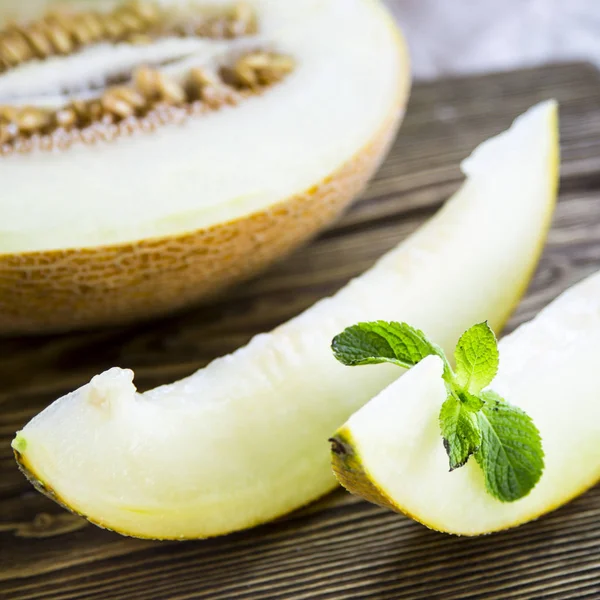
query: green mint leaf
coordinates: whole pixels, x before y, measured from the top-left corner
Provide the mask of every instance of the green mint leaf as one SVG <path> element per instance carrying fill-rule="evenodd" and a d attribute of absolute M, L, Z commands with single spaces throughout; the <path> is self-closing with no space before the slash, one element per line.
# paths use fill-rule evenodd
<path fill-rule="evenodd" d="M 484 401 L 484 406 L 476 415 L 482 435 L 481 448 L 474 455 L 484 473 L 487 492 L 499 500 L 505 502 L 511 502 L 524 497 L 530 492 L 540 479 L 544 466 L 544 456 L 540 434 L 530 417 L 522 410 L 505 402 L 499 395 L 491 391 L 486 391 L 481 396 Z"/>
<path fill-rule="evenodd" d="M 544 466 L 544 455 L 539 432 L 528 415 L 520 409 L 506 402 L 492 390 L 481 391 L 492 382 L 498 369 L 499 357 L 496 338 L 486 322 L 473 326 L 462 335 L 455 350 L 456 372 L 453 372 L 441 348 L 429 341 L 424 333 L 404 323 L 378 321 L 358 324 L 348 328 L 333 339 L 332 348 L 336 359 L 346 365 L 353 366 L 389 362 L 408 369 L 430 355 L 438 355 L 444 363 L 443 377 L 448 395 L 440 410 L 439 423 L 451 471 L 464 465 L 473 454 L 483 471 L 488 494 L 504 502 L 515 501 L 527 495 L 540 479 Z"/>
<path fill-rule="evenodd" d="M 484 402 L 479 396 L 473 395 L 463 390 L 453 390 L 453 394 L 458 398 L 465 407 L 474 412 L 478 411 L 484 406 Z"/>
<path fill-rule="evenodd" d="M 442 406 L 439 418 L 444 446 L 449 458 L 450 471 L 463 466 L 468 461 L 469 457 L 479 450 L 482 442 L 482 436 L 477 417 L 477 413 L 469 408 L 451 393 Z"/>
<path fill-rule="evenodd" d="M 491 383 L 498 370 L 499 357 L 496 338 L 493 332 L 486 322 L 472 326 L 460 338 L 455 349 L 456 371 L 456 383 L 463 389 L 472 394 L 477 395 L 484 388 Z"/>
<path fill-rule="evenodd" d="M 358 324 L 348 328 L 333 339 L 332 349 L 337 360 L 348 366 L 354 366 L 387 362 L 395 364 L 404 368 L 411 368 L 428 355 L 438 355 L 445 363 L 445 372 L 450 369 L 442 349 L 429 341 L 424 333 L 404 323 L 379 321 Z"/>

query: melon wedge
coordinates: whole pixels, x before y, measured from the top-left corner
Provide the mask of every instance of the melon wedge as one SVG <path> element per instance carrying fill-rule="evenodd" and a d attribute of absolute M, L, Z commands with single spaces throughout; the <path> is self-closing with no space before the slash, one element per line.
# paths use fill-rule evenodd
<path fill-rule="evenodd" d="M 160 17 L 150 28 L 145 43 L 131 43 L 126 35 L 73 46 L 71 53 L 55 53 L 42 60 L 29 58 L 5 70 L 0 46 L 0 252 L 0 333 L 57 331 L 137 320 L 171 311 L 213 295 L 280 258 L 328 224 L 361 192 L 387 152 L 403 116 L 410 85 L 409 59 L 401 36 L 385 8 L 376 0 L 254 0 L 244 3 L 233 0 L 137 2 L 79 1 L 57 3 L 38 0 L 0 7 L 0 31 L 11 15 L 26 27 L 35 27 L 46 11 L 61 5 L 75 34 L 82 15 L 111 20 L 111 28 L 137 17 L 138 4 L 152 11 L 157 4 Z M 274 79 L 247 85 L 234 68 L 247 53 L 257 53 L 254 64 L 272 53 L 291 62 L 291 70 Z M 210 22 L 207 15 L 228 15 L 240 5 L 254 17 L 257 26 L 231 38 L 232 33 L 203 35 Z M 187 97 L 147 93 L 135 73 L 143 67 L 152 67 Z M 21 119 L 4 112 L 6 106 L 43 112 L 50 122 L 34 132 L 23 128 L 23 139 L 9 137 Z M 74 125 L 69 120 L 75 102 L 101 103 L 102 117 L 87 109 Z M 109 96 L 114 87 L 126 87 L 144 100 L 140 106 Z M 198 68 L 217 84 L 198 87 L 191 74 Z M 56 130 L 59 112 L 70 124 Z"/>
<path fill-rule="evenodd" d="M 447 396 L 442 377 L 442 360 L 429 356 L 354 414 L 333 438 L 333 467 L 339 481 L 350 491 L 371 501 L 408 515 L 432 529 L 455 534 L 473 536 L 513 527 L 536 518 L 564 504 L 600 481 L 600 372 L 598 368 L 600 332 L 600 272 L 564 293 L 536 317 L 499 342 L 500 368 L 491 388 L 512 404 L 526 411 L 540 430 L 545 456 L 545 469 L 539 482 L 526 497 L 511 503 L 500 502 L 486 492 L 483 473 L 473 458 L 462 468 L 449 472 L 447 455 L 442 443 L 438 420 L 440 408 Z"/>
<path fill-rule="evenodd" d="M 155 538 L 198 538 L 222 534 L 263 523 L 303 505 L 332 490 L 336 483 L 330 467 L 327 437 L 357 409 L 399 376 L 397 367 L 381 365 L 368 369 L 349 369 L 337 363 L 330 350 L 331 337 L 354 322 L 375 319 L 404 320 L 417 325 L 449 350 L 469 324 L 486 318 L 499 330 L 526 286 L 542 248 L 556 198 L 558 170 L 557 105 L 547 101 L 518 119 L 510 130 L 483 144 L 463 165 L 468 178 L 462 188 L 432 220 L 380 260 L 371 270 L 297 317 L 181 381 L 140 394 L 135 391 L 132 371 L 115 368 L 95 377 L 90 383 L 53 403 L 19 432 L 13 444 L 19 465 L 37 487 L 68 508 L 100 525 L 128 535 Z"/>

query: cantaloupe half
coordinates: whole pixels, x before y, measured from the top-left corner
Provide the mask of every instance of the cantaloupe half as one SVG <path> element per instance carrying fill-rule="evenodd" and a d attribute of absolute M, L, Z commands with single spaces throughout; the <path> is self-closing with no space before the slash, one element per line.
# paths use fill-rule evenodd
<path fill-rule="evenodd" d="M 440 434 L 439 411 L 448 394 L 442 379 L 443 362 L 437 357 L 428 357 L 352 416 L 333 438 L 333 467 L 340 481 L 348 490 L 369 500 L 410 516 L 433 529 L 461 535 L 478 535 L 517 526 L 557 508 L 600 481 L 600 309 L 600 276 L 599 272 L 564 293 L 536 317 L 499 342 L 500 368 L 490 387 L 510 403 L 523 409 L 533 420 L 540 432 L 545 458 L 545 467 L 540 480 L 527 496 L 514 502 L 502 502 L 487 494 L 482 470 L 472 457 L 464 467 L 449 472 L 448 459 Z"/>
<path fill-rule="evenodd" d="M 198 538 L 222 534 L 263 523 L 303 505 L 332 490 L 336 482 L 330 467 L 328 438 L 356 410 L 400 375 L 397 367 L 388 365 L 349 369 L 336 362 L 329 346 L 334 335 L 356 322 L 378 319 L 403 320 L 419 327 L 449 351 L 469 324 L 486 319 L 499 331 L 526 286 L 541 252 L 556 198 L 558 175 L 557 104 L 547 101 L 520 118 L 510 130 L 483 144 L 463 165 L 468 180 L 443 209 L 422 228 L 381 259 L 371 270 L 297 317 L 181 381 L 140 394 L 135 391 L 132 371 L 115 368 L 97 376 L 88 384 L 52 404 L 19 432 L 13 444 L 19 465 L 37 487 L 67 507 L 99 525 L 130 535 L 154 538 Z"/>
<path fill-rule="evenodd" d="M 377 0 L 254 0 L 243 3 L 227 0 L 180 2 L 172 0 L 121 3 L 83 0 L 57 4 L 43 0 L 0 7 L 0 19 L 21 46 L 0 50 L 0 333 L 39 332 L 130 321 L 164 313 L 211 295 L 252 274 L 288 252 L 332 220 L 361 191 L 384 157 L 402 118 L 411 80 L 405 45 L 392 19 Z M 182 87 L 188 96 L 158 95 L 129 115 L 123 105 L 114 112 L 73 125 L 62 109 L 70 110 L 74 102 L 101 100 L 111 88 L 128 86 L 137 92 L 135 74 L 143 66 L 149 66 Z M 266 53 L 289 61 L 287 70 L 252 84 L 234 69 L 239 60 L 252 52 L 257 73 Z M 218 83 L 227 100 L 212 102 L 215 96 L 188 89 L 193 68 L 200 68 Z M 22 31 L 49 37 L 53 53 L 42 60 L 23 42 Z M 75 36 L 91 35 L 84 19 L 91 14 L 106 30 L 86 45 Z M 42 109 L 43 115 L 14 117 L 5 107 Z M 70 40 L 63 53 L 47 29 L 51 25 Z M 158 10 L 159 17 L 143 22 L 147 10 Z M 39 18 L 60 5 L 59 17 Z M 7 25 L 12 15 L 22 27 Z M 25 122 L 17 137 L 14 127 Z"/>

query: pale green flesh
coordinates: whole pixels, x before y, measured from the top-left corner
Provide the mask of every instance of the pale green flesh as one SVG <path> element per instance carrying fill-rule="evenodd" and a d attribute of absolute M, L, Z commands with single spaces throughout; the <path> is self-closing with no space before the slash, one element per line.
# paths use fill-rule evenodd
<path fill-rule="evenodd" d="M 563 504 L 600 480 L 600 287 L 600 272 L 571 289 L 545 309 L 536 319 L 520 328 L 500 342 L 500 370 L 490 387 L 511 403 L 522 408 L 529 414 L 540 431 L 545 455 L 545 469 L 540 481 L 527 497 L 514 502 L 503 503 L 486 493 L 482 471 L 473 458 L 464 467 L 449 473 L 447 456 L 442 443 L 438 420 L 440 408 L 447 395 L 442 376 L 442 361 L 430 356 L 353 415 L 342 429 L 352 440 L 353 450 L 374 484 L 395 506 L 431 528 L 463 535 L 476 535 L 511 527 L 535 518 Z"/>
<path fill-rule="evenodd" d="M 215 69 L 229 48 L 268 49 L 292 57 L 297 65 L 292 73 L 265 93 L 213 111 L 143 133 L 91 145 L 77 144 L 62 152 L 16 153 L 2 157 L 0 208 L 0 254 L 100 246 L 180 234 L 242 218 L 308 191 L 336 172 L 362 151 L 402 108 L 409 88 L 408 59 L 400 37 L 384 7 L 372 0 L 251 0 L 260 21 L 260 35 L 231 42 L 189 39 L 166 39 L 149 46 L 105 45 L 87 48 L 79 55 L 54 57 L 42 62 L 31 61 L 0 75 L 0 105 L 18 91 L 20 99 L 31 104 L 57 103 L 62 89 L 81 85 L 120 65 L 129 72 L 137 55 L 140 65 L 153 58 L 191 54 L 182 63 L 187 69 L 197 66 Z M 212 0 L 205 4 L 231 6 L 231 0 Z M 33 86 L 37 95 L 21 97 Z M 165 69 L 169 73 L 180 68 L 178 63 Z M 183 4 L 175 0 L 168 0 L 163 4 Z"/>
<path fill-rule="evenodd" d="M 552 212 L 556 193 L 557 163 L 556 105 L 548 102 L 528 113 L 506 134 L 485 144 L 464 167 L 470 178 L 435 218 L 333 297 L 320 302 L 306 312 L 268 334 L 257 336 L 245 347 L 181 381 L 140 395 L 134 392 L 131 372 L 114 369 L 94 379 L 92 383 L 57 401 L 27 425 L 20 435 L 27 442 L 21 460 L 71 508 L 106 526 L 132 535 L 163 538 L 206 537 L 247 527 L 297 508 L 332 489 L 335 481 L 330 469 L 328 438 L 351 414 L 401 374 L 397 367 L 386 365 L 350 369 L 336 362 L 329 347 L 333 336 L 355 322 L 376 319 L 403 320 L 422 329 L 448 351 L 468 325 L 487 319 L 498 329 L 522 292 L 536 262 Z"/>

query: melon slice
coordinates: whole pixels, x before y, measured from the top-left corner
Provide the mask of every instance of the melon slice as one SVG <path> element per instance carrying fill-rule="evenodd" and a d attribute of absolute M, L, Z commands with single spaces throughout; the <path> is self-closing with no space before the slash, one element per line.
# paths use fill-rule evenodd
<path fill-rule="evenodd" d="M 386 10 L 375 0 L 275 0 L 190 2 L 141 0 L 127 3 L 78 1 L 59 5 L 40 1 L 0 9 L 0 96 L 0 160 L 2 164 L 0 210 L 0 333 L 67 329 L 139 319 L 171 310 L 216 293 L 279 258 L 328 223 L 360 192 L 385 155 L 403 115 L 409 88 L 409 67 L 404 43 Z"/>
<path fill-rule="evenodd" d="M 327 437 L 353 413 L 398 376 L 397 366 L 381 365 L 366 369 L 349 369 L 336 362 L 329 347 L 334 335 L 355 322 L 375 319 L 404 320 L 415 324 L 449 350 L 469 324 L 487 318 L 497 331 L 511 312 L 531 276 L 542 248 L 556 198 L 558 169 L 557 107 L 548 101 L 520 118 L 509 131 L 483 144 L 463 165 L 468 180 L 446 206 L 425 226 L 381 259 L 373 268 L 338 292 L 270 333 L 257 336 L 247 346 L 214 362 L 186 379 L 140 394 L 135 391 L 132 371 L 115 368 L 95 377 L 90 383 L 53 403 L 18 433 L 13 445 L 21 468 L 40 490 L 95 523 L 132 536 L 159 538 L 198 538 L 227 533 L 271 520 L 325 494 L 336 485 L 329 462 Z"/>
<path fill-rule="evenodd" d="M 438 419 L 440 408 L 447 396 L 442 377 L 442 361 L 437 357 L 428 357 L 391 385 L 351 417 L 333 438 L 332 465 L 339 480 L 348 490 L 369 500 L 410 516 L 432 529 L 460 535 L 478 535 L 517 526 L 557 508 L 600 481 L 600 373 L 598 369 L 600 332 L 600 276 L 599 272 L 565 293 L 533 319 L 500 342 L 500 368 L 491 388 L 512 404 L 522 408 L 533 420 L 541 434 L 545 458 L 545 468 L 540 480 L 526 497 L 511 503 L 501 502 L 486 492 L 483 473 L 473 458 L 462 468 L 449 472 L 447 455 L 442 443 Z"/>

